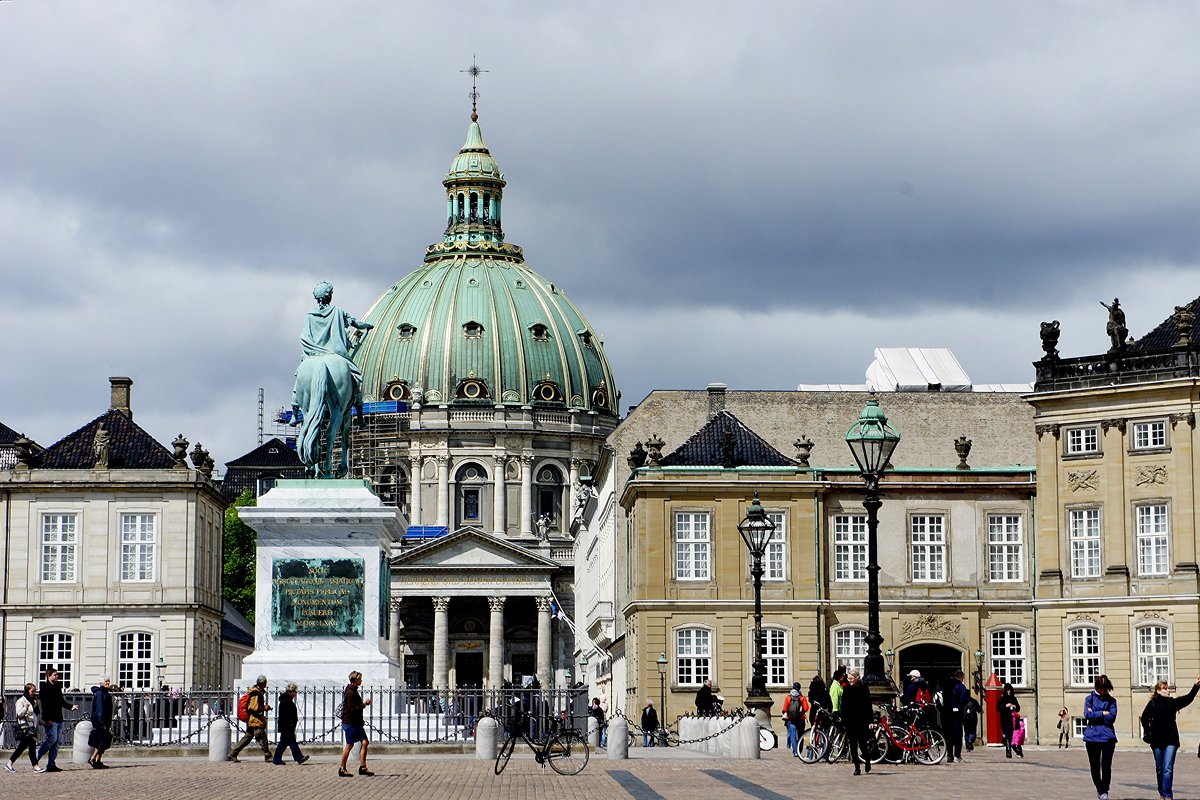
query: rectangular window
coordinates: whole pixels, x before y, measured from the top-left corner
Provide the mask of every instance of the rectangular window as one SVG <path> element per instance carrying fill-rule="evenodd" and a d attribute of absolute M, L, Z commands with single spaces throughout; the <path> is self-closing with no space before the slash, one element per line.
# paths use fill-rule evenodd
<path fill-rule="evenodd" d="M 1138 559 L 1138 570 L 1140 575 L 1167 575 L 1169 571 L 1168 544 L 1169 538 L 1169 527 L 1168 506 L 1164 504 L 1135 506 L 1136 536 Z"/>
<path fill-rule="evenodd" d="M 1022 553 L 1023 549 L 1022 520 L 1021 515 L 1009 514 L 992 514 L 987 516 L 988 532 L 988 550 L 989 580 L 997 582 L 1017 582 L 1022 580 Z"/>
<path fill-rule="evenodd" d="M 76 578 L 77 514 L 44 514 L 42 518 L 41 582 L 74 582 Z"/>
<path fill-rule="evenodd" d="M 676 580 L 708 580 L 710 576 L 709 560 L 710 540 L 709 514 L 705 512 L 696 513 L 678 512 L 674 515 L 675 560 L 676 567 L 675 574 Z"/>
<path fill-rule="evenodd" d="M 1026 686 L 1026 656 L 1025 635 L 1022 631 L 1002 630 L 991 632 L 991 648 L 990 659 L 993 671 L 1002 683 L 1011 683 L 1015 686 Z"/>
<path fill-rule="evenodd" d="M 1095 426 L 1088 427 L 1072 428 L 1066 430 L 1066 454 L 1071 455 L 1099 453 L 1099 429 Z"/>
<path fill-rule="evenodd" d="M 1101 545 L 1100 510 L 1096 508 L 1090 509 L 1074 509 L 1069 511 L 1069 529 L 1071 556 L 1071 574 L 1073 578 L 1098 578 L 1101 573 Z"/>
<path fill-rule="evenodd" d="M 1082 738 L 1088 726 L 1088 720 L 1079 716 L 1075 716 L 1071 718 L 1072 720 L 1073 734 L 1074 738 Z"/>
<path fill-rule="evenodd" d="M 786 686 L 792 682 L 788 679 L 787 650 L 787 632 L 779 629 L 764 629 L 763 633 L 764 641 L 764 658 L 767 681 L 768 685 L 777 686 Z"/>
<path fill-rule="evenodd" d="M 864 668 L 864 661 L 867 649 L 866 642 L 866 631 L 859 629 L 843 629 L 835 632 L 834 652 L 835 658 L 835 665 L 845 665 L 847 670 L 856 669 L 862 672 Z"/>
<path fill-rule="evenodd" d="M 676 683 L 682 686 L 700 685 L 706 680 L 711 678 L 711 633 L 708 629 L 691 628 L 679 630 L 676 635 L 677 670 Z"/>
<path fill-rule="evenodd" d="M 1140 686 L 1152 686 L 1159 680 L 1170 680 L 1170 652 L 1167 627 L 1159 625 L 1148 625 L 1137 629 L 1136 641 L 1138 665 L 1138 678 Z"/>
<path fill-rule="evenodd" d="M 1166 421 L 1160 420 L 1155 421 L 1133 423 L 1132 449 L 1158 449 L 1167 447 Z"/>
<path fill-rule="evenodd" d="M 37 674 L 39 679 L 44 679 L 47 671 L 52 668 L 57 669 L 60 673 L 60 686 L 64 688 L 73 688 L 73 656 L 74 652 L 72 635 L 64 633 L 49 633 L 40 635 L 38 639 L 38 667 Z"/>
<path fill-rule="evenodd" d="M 480 489 L 465 489 L 463 492 L 463 519 L 470 521 L 478 521 L 480 518 Z"/>
<path fill-rule="evenodd" d="M 121 633 L 118 638 L 118 683 L 125 689 L 138 689 L 143 690 L 152 688 L 151 673 L 154 662 L 153 653 L 153 638 L 149 632 Z"/>
<path fill-rule="evenodd" d="M 867 581 L 867 574 L 868 536 L 866 515 L 835 515 L 834 520 L 834 573 L 835 581 Z"/>
<path fill-rule="evenodd" d="M 913 515 L 910 519 L 912 580 L 917 581 L 932 582 L 945 580 L 946 544 L 944 521 L 944 515 Z"/>
<path fill-rule="evenodd" d="M 1071 686 L 1091 686 L 1100 672 L 1100 630 L 1094 627 L 1082 627 L 1069 630 L 1069 667 Z"/>
<path fill-rule="evenodd" d="M 121 514 L 121 581 L 153 581 L 155 577 L 155 565 L 157 534 L 156 518 L 154 514 L 144 513 Z"/>

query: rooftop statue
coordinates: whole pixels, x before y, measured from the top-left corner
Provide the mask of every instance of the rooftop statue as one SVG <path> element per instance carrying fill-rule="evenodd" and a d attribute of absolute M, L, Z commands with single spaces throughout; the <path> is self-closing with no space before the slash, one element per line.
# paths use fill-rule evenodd
<path fill-rule="evenodd" d="M 1126 338 L 1128 334 L 1125 313 L 1120 307 L 1118 298 L 1114 298 L 1111 306 L 1101 301 L 1101 305 L 1108 309 L 1109 317 L 1106 327 L 1106 331 L 1110 337 L 1111 346 L 1109 352 L 1112 353 L 1121 351 L 1124 347 Z"/>
<path fill-rule="evenodd" d="M 362 373 L 352 359 L 362 340 L 361 332 L 351 344 L 351 329 L 364 332 L 374 328 L 371 324 L 360 321 L 332 303 L 333 285 L 323 280 L 312 291 L 318 307 L 309 311 L 300 338 L 303 356 L 295 377 L 293 403 L 294 419 L 302 418 L 297 447 L 299 457 L 313 477 L 342 477 L 348 472 L 348 436 L 352 406 L 361 409 Z M 338 471 L 334 472 L 332 461 L 333 446 L 340 436 L 341 457 Z M 322 425 L 327 422 L 326 434 L 322 442 Z"/>

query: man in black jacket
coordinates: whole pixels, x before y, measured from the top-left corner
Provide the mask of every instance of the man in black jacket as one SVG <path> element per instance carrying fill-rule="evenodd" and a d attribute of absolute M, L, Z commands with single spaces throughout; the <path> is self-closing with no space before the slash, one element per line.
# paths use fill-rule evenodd
<path fill-rule="evenodd" d="M 873 720 L 873 710 L 870 692 L 866 684 L 862 683 L 858 670 L 851 670 L 848 674 L 849 682 L 841 697 L 841 713 L 846 730 L 851 759 L 854 765 L 854 775 L 861 775 L 860 754 L 865 766 L 866 772 L 870 773 L 873 748 L 870 742 L 869 726 Z"/>
<path fill-rule="evenodd" d="M 659 726 L 659 722 L 657 712 L 653 705 L 653 701 L 648 699 L 641 715 L 641 726 L 643 730 L 643 747 L 652 747 L 656 744 L 655 740 Z"/>
<path fill-rule="evenodd" d="M 284 692 L 278 696 L 277 725 L 278 740 L 272 763 L 276 765 L 283 765 L 282 755 L 285 747 L 289 747 L 296 764 L 304 764 L 310 757 L 302 754 L 298 742 L 296 732 L 298 721 L 298 713 L 295 702 L 298 689 L 297 684 L 289 683 Z"/>
<path fill-rule="evenodd" d="M 39 688 L 41 703 L 42 722 L 46 732 L 46 737 L 36 754 L 39 763 L 44 755 L 50 755 L 46 764 L 46 772 L 50 773 L 63 771 L 55 764 L 63 729 L 64 720 L 63 709 L 77 711 L 79 706 L 68 703 L 64 698 L 62 688 L 59 683 L 60 672 L 51 666 L 46 672 L 45 677 Z"/>
<path fill-rule="evenodd" d="M 710 716 L 713 712 L 714 698 L 712 690 L 712 683 L 710 679 L 706 679 L 701 687 L 697 692 L 695 699 L 695 703 L 696 711 L 699 716 Z"/>

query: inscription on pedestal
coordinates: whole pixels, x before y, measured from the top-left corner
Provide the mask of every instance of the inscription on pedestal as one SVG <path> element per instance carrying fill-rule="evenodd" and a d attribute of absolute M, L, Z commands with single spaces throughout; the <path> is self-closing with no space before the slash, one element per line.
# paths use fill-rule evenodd
<path fill-rule="evenodd" d="M 313 558 L 309 559 L 274 559 L 272 563 L 272 637 L 306 637 L 363 636 L 365 560 L 358 558 Z"/>

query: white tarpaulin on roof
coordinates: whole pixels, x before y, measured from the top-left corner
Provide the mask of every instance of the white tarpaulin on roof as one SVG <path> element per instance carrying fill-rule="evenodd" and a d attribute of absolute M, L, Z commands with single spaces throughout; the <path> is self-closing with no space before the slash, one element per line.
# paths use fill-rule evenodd
<path fill-rule="evenodd" d="M 951 351 L 945 348 L 877 348 L 874 352 L 875 359 L 866 371 L 867 386 L 877 391 L 923 391 L 968 392 L 973 391 L 971 381 Z"/>

